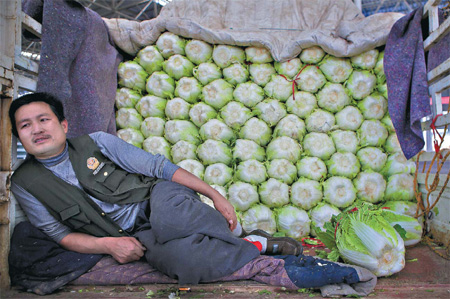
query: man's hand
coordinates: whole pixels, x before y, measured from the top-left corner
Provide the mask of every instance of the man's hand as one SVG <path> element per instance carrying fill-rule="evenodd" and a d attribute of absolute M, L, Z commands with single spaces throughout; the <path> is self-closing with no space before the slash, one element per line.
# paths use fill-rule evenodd
<path fill-rule="evenodd" d="M 236 228 L 237 224 L 237 217 L 234 208 L 228 200 L 224 197 L 220 195 L 215 198 L 212 199 L 215 207 L 217 211 L 219 211 L 226 219 L 229 225 L 230 230 L 232 231 Z"/>
<path fill-rule="evenodd" d="M 132 237 L 110 237 L 104 238 L 105 243 L 108 253 L 117 261 L 122 264 L 130 262 L 139 260 L 143 256 L 146 249 L 136 238 Z"/>
<path fill-rule="evenodd" d="M 60 241 L 60 245 L 66 249 L 81 253 L 94 254 L 110 254 L 114 259 L 120 263 L 126 263 L 138 260 L 143 256 L 146 249 L 135 237 L 96 237 L 82 233 L 73 232 L 67 235 Z"/>

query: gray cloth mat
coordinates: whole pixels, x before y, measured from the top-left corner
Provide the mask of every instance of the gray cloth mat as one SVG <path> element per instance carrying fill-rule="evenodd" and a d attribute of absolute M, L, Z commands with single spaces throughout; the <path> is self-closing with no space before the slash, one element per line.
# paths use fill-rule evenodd
<path fill-rule="evenodd" d="M 42 20 L 42 45 L 37 86 L 37 91 L 51 93 L 63 101 L 66 117 L 70 125 L 69 128 L 68 137 L 73 137 L 98 131 L 103 131 L 116 135 L 116 130 L 114 105 L 117 86 L 117 67 L 122 58 L 111 41 L 106 25 L 98 14 L 89 9 L 85 8 L 75 1 L 47 0 L 23 0 L 23 11 L 35 19 Z"/>

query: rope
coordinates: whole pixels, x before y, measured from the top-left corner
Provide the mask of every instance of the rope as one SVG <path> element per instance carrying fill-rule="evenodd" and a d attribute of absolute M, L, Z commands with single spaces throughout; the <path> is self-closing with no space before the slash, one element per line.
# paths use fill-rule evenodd
<path fill-rule="evenodd" d="M 450 150 L 443 156 L 445 149 L 442 149 L 442 145 L 449 125 L 445 125 L 442 137 L 437 131 L 434 124 L 438 116 L 436 116 L 433 121 L 431 126 L 435 137 L 435 132 L 437 132 L 440 138 L 440 143 L 437 142 L 436 137 L 434 143 L 435 153 L 427 169 L 427 162 L 425 160 L 422 172 L 423 173 L 427 170 L 424 184 L 427 191 L 426 198 L 426 205 L 424 202 L 422 194 L 418 189 L 417 177 L 419 172 L 419 167 L 420 157 L 424 151 L 422 151 L 417 155 L 416 164 L 416 171 L 414 177 L 414 191 L 417 203 L 415 218 L 418 218 L 424 215 L 426 228 L 430 213 L 439 201 L 450 179 L 450 172 L 448 173 L 444 183 L 433 204 L 430 204 L 430 198 L 432 193 L 437 190 L 440 180 L 439 176 L 441 170 L 450 154 Z M 432 247 L 432 239 L 424 234 L 423 239 L 426 244 L 438 255 L 446 259 L 450 259 L 449 246 L 446 246 L 446 256 Z M 433 180 L 430 185 L 428 181 L 432 168 L 436 161 L 437 169 Z M 449 107 L 447 112 L 450 112 L 450 105 Z"/>
<path fill-rule="evenodd" d="M 297 84 L 296 80 L 297 80 L 302 71 L 307 67 L 313 65 L 307 64 L 305 65 L 304 65 L 294 78 L 294 79 L 291 80 L 286 77 L 286 76 L 281 74 L 280 76 L 282 77 L 289 82 L 292 82 L 292 88 L 293 94 L 292 94 L 294 102 L 295 100 L 295 87 Z M 320 68 L 316 66 L 318 69 Z"/>

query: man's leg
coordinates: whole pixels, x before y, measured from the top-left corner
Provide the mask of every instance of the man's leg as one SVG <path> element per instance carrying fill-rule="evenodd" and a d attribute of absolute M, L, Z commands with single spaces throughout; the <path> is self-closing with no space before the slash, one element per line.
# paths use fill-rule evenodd
<path fill-rule="evenodd" d="M 134 235 L 147 247 L 146 255 L 147 261 L 161 271 L 172 277 L 179 279 L 180 283 L 197 283 L 203 281 L 210 281 L 231 274 L 259 255 L 258 249 L 250 243 L 234 236 L 230 230 L 224 217 L 216 210 L 201 202 L 197 194 L 192 190 L 176 183 L 165 181 L 159 183 L 153 188 L 150 203 L 150 229 L 138 232 Z"/>

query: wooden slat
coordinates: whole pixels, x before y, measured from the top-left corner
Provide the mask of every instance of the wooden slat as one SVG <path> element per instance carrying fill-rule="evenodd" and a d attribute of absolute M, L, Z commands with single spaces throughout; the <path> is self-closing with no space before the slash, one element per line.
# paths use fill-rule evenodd
<path fill-rule="evenodd" d="M 450 71 L 450 58 L 438 66 L 429 72 L 428 71 L 427 78 L 429 84 L 433 83 L 438 80 L 447 75 L 449 75 Z"/>
<path fill-rule="evenodd" d="M 443 22 L 439 27 L 434 30 L 433 31 L 424 42 L 424 47 L 425 51 L 429 51 L 431 47 L 442 39 L 446 34 L 450 32 L 450 18 L 449 18 Z"/>
<path fill-rule="evenodd" d="M 20 69 L 22 69 L 30 72 L 36 75 L 38 73 L 39 65 L 35 62 L 29 59 L 27 59 L 19 55 L 16 55 L 15 60 L 15 65 Z"/>
<path fill-rule="evenodd" d="M 37 82 L 34 80 L 28 77 L 18 74 L 16 74 L 15 77 L 15 85 L 20 88 L 31 92 L 35 91 L 37 86 Z"/>
<path fill-rule="evenodd" d="M 22 16 L 22 28 L 33 34 L 38 37 L 41 37 L 42 31 L 42 25 L 38 22 L 32 18 L 28 15 L 23 12 L 22 12 L 21 18 Z"/>
<path fill-rule="evenodd" d="M 1 52 L 0 54 L 0 67 L 4 67 L 3 68 L 12 70 L 13 68 L 14 62 L 12 58 L 4 55 Z"/>

